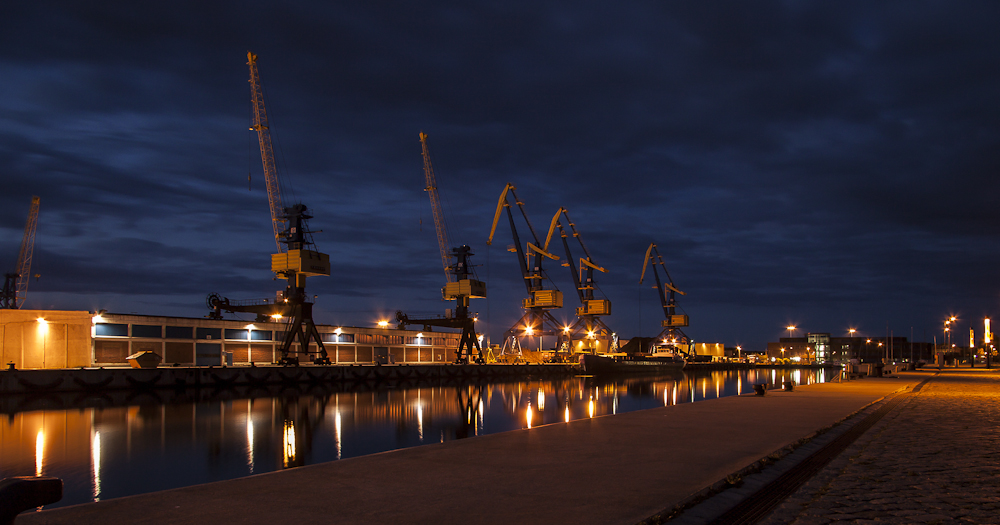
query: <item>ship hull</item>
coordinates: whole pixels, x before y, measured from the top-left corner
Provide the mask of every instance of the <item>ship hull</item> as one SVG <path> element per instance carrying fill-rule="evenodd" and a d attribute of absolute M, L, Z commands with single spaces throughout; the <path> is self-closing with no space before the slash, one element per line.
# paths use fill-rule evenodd
<path fill-rule="evenodd" d="M 580 366 L 585 373 L 592 374 L 610 373 L 645 374 L 651 374 L 678 371 L 684 368 L 686 363 L 684 359 L 678 356 L 668 357 L 628 356 L 615 357 L 585 354 L 580 356 Z"/>

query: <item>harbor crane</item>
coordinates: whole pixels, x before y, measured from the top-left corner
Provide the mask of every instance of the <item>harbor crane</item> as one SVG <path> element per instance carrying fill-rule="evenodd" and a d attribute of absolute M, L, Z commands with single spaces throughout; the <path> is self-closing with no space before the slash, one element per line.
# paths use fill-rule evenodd
<path fill-rule="evenodd" d="M 542 264 L 545 259 L 559 260 L 558 256 L 549 253 L 547 244 L 542 243 L 526 214 L 523 203 L 516 195 L 514 186 L 508 183 L 503 190 L 499 199 L 487 244 L 491 246 L 501 214 L 505 209 L 509 221 L 514 244 L 507 249 L 517 254 L 520 269 L 525 284 L 528 297 L 522 300 L 523 315 L 504 335 L 504 341 L 501 354 L 521 354 L 521 339 L 539 337 L 539 349 L 542 344 L 541 337 L 552 336 L 559 337 L 563 330 L 561 325 L 549 311 L 563 307 L 563 293 L 557 289 L 549 289 L 545 287 L 546 274 L 543 269 Z M 514 205 L 518 207 L 531 234 L 531 240 L 522 246 L 511 209 Z"/>
<path fill-rule="evenodd" d="M 640 279 L 642 285 L 647 267 L 652 267 L 659 298 L 665 318 L 661 323 L 663 329 L 654 340 L 649 349 L 649 353 L 653 353 L 661 349 L 668 351 L 677 351 L 686 355 L 691 355 L 691 341 L 681 328 L 689 326 L 689 317 L 685 314 L 676 314 L 676 294 L 686 295 L 686 293 L 676 288 L 655 243 L 651 243 L 647 249 Z M 662 268 L 666 282 L 661 281 L 657 267 Z"/>
<path fill-rule="evenodd" d="M 546 246 L 549 244 L 556 228 L 559 230 L 567 260 L 563 265 L 569 268 L 581 306 L 576 308 L 577 319 L 572 325 L 563 327 L 563 350 L 572 353 L 615 352 L 618 348 L 617 336 L 599 316 L 611 315 L 611 300 L 595 298 L 594 291 L 596 287 L 594 270 L 607 274 L 606 269 L 596 264 L 565 208 L 560 207 L 553 217 L 546 240 Z M 577 266 L 570 247 L 569 239 L 570 235 L 577 240 L 585 256 L 579 258 L 579 266 Z M 575 341 L 576 348 L 572 347 Z"/>
<path fill-rule="evenodd" d="M 331 361 L 312 318 L 312 304 L 306 292 L 306 278 L 310 276 L 330 276 L 329 255 L 308 248 L 314 245 L 306 220 L 313 218 L 306 205 L 300 203 L 292 206 L 284 206 L 281 200 L 278 181 L 273 159 L 265 109 L 256 64 L 256 56 L 249 51 L 247 55 L 250 68 L 251 98 L 254 109 L 252 130 L 257 131 L 262 157 L 275 237 L 279 252 L 271 255 L 271 269 L 278 278 L 286 279 L 286 289 L 278 294 L 274 301 L 266 299 L 243 301 L 232 301 L 217 294 L 209 294 L 206 305 L 212 310 L 210 317 L 221 318 L 221 311 L 255 313 L 258 321 L 287 318 L 285 335 L 280 347 L 281 357 L 277 363 L 284 365 L 299 365 L 298 353 L 320 365 L 330 365 Z M 293 345 L 297 340 L 299 344 L 298 352 L 293 352 Z M 312 351 L 311 342 L 315 343 L 317 350 Z"/>
<path fill-rule="evenodd" d="M 5 274 L 5 281 L 0 300 L 0 309 L 20 309 L 25 301 L 26 292 L 30 278 L 30 273 L 40 200 L 38 196 L 33 196 L 14 272 Z"/>
<path fill-rule="evenodd" d="M 403 330 L 409 324 L 423 325 L 428 332 L 432 326 L 462 329 L 462 335 L 456 353 L 456 363 L 485 362 L 480 342 L 475 330 L 476 319 L 469 311 L 470 299 L 486 297 L 486 283 L 475 278 L 474 269 L 468 260 L 473 254 L 468 245 L 448 249 L 448 236 L 427 143 L 427 135 L 422 132 L 418 135 L 421 143 L 426 187 L 425 191 L 429 193 L 441 258 L 447 281 L 442 290 L 442 300 L 456 300 L 455 308 L 447 311 L 447 315 L 442 318 L 411 319 L 401 311 L 396 312 L 398 327 Z M 451 263 L 453 257 L 455 262 Z"/>

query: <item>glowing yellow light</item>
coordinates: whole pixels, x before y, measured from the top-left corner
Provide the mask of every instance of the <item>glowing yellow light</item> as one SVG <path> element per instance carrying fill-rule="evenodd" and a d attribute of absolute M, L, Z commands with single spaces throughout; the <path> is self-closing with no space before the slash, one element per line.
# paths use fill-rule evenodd
<path fill-rule="evenodd" d="M 36 476 L 41 476 L 43 469 L 44 445 L 45 438 L 44 431 L 40 429 L 36 437 L 35 463 L 36 469 Z"/>
<path fill-rule="evenodd" d="M 593 418 L 595 414 L 595 404 L 593 398 L 591 398 L 589 402 L 589 418 Z"/>
<path fill-rule="evenodd" d="M 526 414 L 527 428 L 530 429 L 532 428 L 532 420 L 533 416 L 530 403 L 529 403 L 526 409 Z"/>
<path fill-rule="evenodd" d="M 295 462 L 296 452 L 296 440 L 294 424 L 290 421 L 286 420 L 284 423 L 283 442 L 284 462 L 285 467 L 291 466 Z"/>
<path fill-rule="evenodd" d="M 97 314 L 92 317 L 92 323 L 96 324 L 97 323 L 103 323 L 105 320 L 103 316 L 99 314 Z"/>
<path fill-rule="evenodd" d="M 424 334 L 422 333 L 418 333 L 416 337 L 421 338 L 423 338 Z"/>
<path fill-rule="evenodd" d="M 245 326 L 245 329 L 250 330 L 255 330 L 256 328 L 257 327 L 253 324 L 249 324 Z"/>
<path fill-rule="evenodd" d="M 568 333 L 570 331 L 570 327 L 568 326 L 564 326 L 563 329 L 563 331 Z"/>
<path fill-rule="evenodd" d="M 785 328 L 790 331 L 794 330 L 797 328 L 794 326 L 789 326 Z"/>
<path fill-rule="evenodd" d="M 274 314 L 270 316 L 272 319 L 279 320 L 283 318 L 282 314 Z"/>
<path fill-rule="evenodd" d="M 388 327 L 389 324 L 388 321 L 384 320 L 379 320 L 377 324 L 380 328 L 384 328 Z"/>
<path fill-rule="evenodd" d="M 570 420 L 570 413 L 568 405 L 565 409 L 564 414 L 564 419 L 567 424 Z"/>
<path fill-rule="evenodd" d="M 594 338 L 595 334 L 595 332 L 593 331 L 588 331 L 588 337 L 590 338 Z"/>
<path fill-rule="evenodd" d="M 525 334 L 529 336 L 532 336 L 534 332 L 533 328 L 530 326 L 526 326 L 525 329 Z"/>
<path fill-rule="evenodd" d="M 545 395 L 543 390 L 539 388 L 538 395 L 538 403 L 539 411 L 544 411 L 545 403 Z"/>
<path fill-rule="evenodd" d="M 342 328 L 339 327 L 334 330 L 334 334 L 341 335 L 343 331 Z"/>
<path fill-rule="evenodd" d="M 37 322 L 41 325 L 47 325 L 48 323 L 44 318 L 40 317 L 38 319 L 37 317 Z"/>
<path fill-rule="evenodd" d="M 101 466 L 101 440 L 100 431 L 95 431 L 92 440 L 92 474 L 93 490 L 92 494 L 94 502 L 100 500 L 101 490 L 101 474 L 100 470 Z"/>

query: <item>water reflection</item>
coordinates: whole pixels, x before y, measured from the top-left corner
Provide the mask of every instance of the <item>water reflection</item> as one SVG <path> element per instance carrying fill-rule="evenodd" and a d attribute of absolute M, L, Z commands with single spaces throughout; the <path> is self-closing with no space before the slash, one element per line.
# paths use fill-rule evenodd
<path fill-rule="evenodd" d="M 829 377 L 821 370 L 760 370 L 620 378 L 574 377 L 552 381 L 416 386 L 369 386 L 357 391 L 334 391 L 318 387 L 241 393 L 223 390 L 102 394 L 69 399 L 0 399 L 0 409 L 9 416 L 0 421 L 0 476 L 51 475 L 65 479 L 65 497 L 57 506 L 79 503 L 225 479 L 441 441 L 554 424 L 627 412 L 752 392 L 753 383 L 792 380 L 805 385 Z M 39 409 L 62 404 L 63 409 Z"/>

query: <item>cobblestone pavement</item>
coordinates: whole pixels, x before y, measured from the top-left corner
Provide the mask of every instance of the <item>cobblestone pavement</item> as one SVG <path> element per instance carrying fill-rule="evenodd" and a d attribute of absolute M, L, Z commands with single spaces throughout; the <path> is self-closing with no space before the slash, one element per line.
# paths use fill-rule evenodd
<path fill-rule="evenodd" d="M 1000 372 L 987 370 L 946 369 L 896 407 L 762 522 L 769 525 L 784 524 L 874 523 L 923 524 L 969 523 L 1000 524 Z"/>

